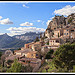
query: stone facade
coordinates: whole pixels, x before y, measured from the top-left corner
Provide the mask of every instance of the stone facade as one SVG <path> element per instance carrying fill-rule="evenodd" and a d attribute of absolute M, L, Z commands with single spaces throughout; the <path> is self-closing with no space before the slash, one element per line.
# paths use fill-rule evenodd
<path fill-rule="evenodd" d="M 60 40 L 55 38 L 56 39 L 50 39 L 49 42 L 50 47 L 51 46 L 56 45 L 54 46 L 59 46 L 60 44 Z"/>
<path fill-rule="evenodd" d="M 63 29 L 58 29 L 54 30 L 54 35 L 52 35 L 56 38 L 58 38 L 63 35 Z"/>
<path fill-rule="evenodd" d="M 36 58 L 36 55 L 37 51 L 32 51 L 31 49 L 27 49 L 25 50 L 20 50 L 16 52 L 15 51 L 15 55 L 26 56 L 24 57 L 31 58 Z"/>
<path fill-rule="evenodd" d="M 64 28 L 63 35 L 64 37 L 69 38 L 75 38 L 75 26 L 66 26 L 68 27 Z"/>

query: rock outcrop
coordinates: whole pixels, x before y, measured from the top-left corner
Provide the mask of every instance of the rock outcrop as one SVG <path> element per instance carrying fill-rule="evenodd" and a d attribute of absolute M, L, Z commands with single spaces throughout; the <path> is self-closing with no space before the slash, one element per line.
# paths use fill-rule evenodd
<path fill-rule="evenodd" d="M 45 36 L 49 37 L 48 38 L 52 36 L 53 35 L 53 31 L 56 29 L 61 28 L 63 28 L 67 25 L 75 25 L 75 13 L 72 13 L 72 14 L 66 17 L 62 16 L 64 15 L 60 16 L 56 16 L 55 14 L 55 16 L 49 24 L 45 32 Z"/>

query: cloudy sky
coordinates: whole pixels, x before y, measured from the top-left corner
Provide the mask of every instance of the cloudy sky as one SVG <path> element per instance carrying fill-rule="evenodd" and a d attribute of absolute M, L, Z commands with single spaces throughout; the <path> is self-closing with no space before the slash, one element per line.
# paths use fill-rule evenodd
<path fill-rule="evenodd" d="M 4 34 L 5 33 L 6 33 L 11 36 L 16 35 L 24 34 L 24 33 L 32 31 L 33 32 L 44 32 L 48 25 L 48 24 L 52 19 L 55 15 L 64 15 L 66 18 L 69 14 L 74 13 L 75 13 L 75 2 L 0 2 L 0 35 Z"/>

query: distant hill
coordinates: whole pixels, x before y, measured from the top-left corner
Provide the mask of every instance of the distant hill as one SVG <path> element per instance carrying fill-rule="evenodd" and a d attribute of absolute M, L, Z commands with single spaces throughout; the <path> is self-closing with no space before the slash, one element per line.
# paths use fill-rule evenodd
<path fill-rule="evenodd" d="M 2 35 L 0 35 L 0 48 L 19 48 L 24 46 L 24 44 L 29 43 L 33 41 L 34 41 L 37 36 L 39 37 L 40 33 L 30 32 L 25 34 L 19 35 L 17 35 L 12 37 L 7 35 L 6 33 Z"/>
<path fill-rule="evenodd" d="M 33 41 L 37 38 L 35 37 L 40 37 L 40 33 L 41 35 L 40 31 L 39 33 L 33 32 L 28 32 L 26 33 L 21 35 L 17 35 L 13 36 L 15 38 L 28 41 L 31 40 Z"/>

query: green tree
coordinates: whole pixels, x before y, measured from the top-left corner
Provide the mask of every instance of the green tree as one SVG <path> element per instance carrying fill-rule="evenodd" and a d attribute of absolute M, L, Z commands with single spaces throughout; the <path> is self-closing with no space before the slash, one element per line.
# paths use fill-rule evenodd
<path fill-rule="evenodd" d="M 51 54 L 52 55 L 54 51 L 53 49 L 50 49 L 48 53 L 46 55 L 45 59 L 51 59 L 52 58 Z"/>
<path fill-rule="evenodd" d="M 71 17 L 68 21 L 68 23 L 71 23 L 72 22 L 72 18 Z"/>
<path fill-rule="evenodd" d="M 59 37 L 59 32 L 58 34 L 58 39 Z"/>
<path fill-rule="evenodd" d="M 18 50 L 21 50 L 21 48 L 18 48 Z"/>
<path fill-rule="evenodd" d="M 36 37 L 35 42 L 39 41 L 39 39 L 40 38 Z"/>
<path fill-rule="evenodd" d="M 49 41 L 48 40 L 47 45 L 49 45 Z"/>
<path fill-rule="evenodd" d="M 73 72 L 75 72 L 75 65 L 73 65 Z"/>
<path fill-rule="evenodd" d="M 28 64 L 27 66 L 22 66 L 22 72 L 32 72 L 33 68 Z"/>
<path fill-rule="evenodd" d="M 1 60 L 2 53 L 1 51 L 0 54 L 0 58 Z"/>
<path fill-rule="evenodd" d="M 10 60 L 9 60 L 5 63 L 10 64 L 14 61 Z"/>
<path fill-rule="evenodd" d="M 22 64 L 17 61 L 19 60 L 15 59 L 13 64 L 11 66 L 7 71 L 8 72 L 21 72 L 22 66 Z"/>
<path fill-rule="evenodd" d="M 58 71 L 66 71 L 64 72 L 68 71 L 67 72 L 73 69 L 73 65 L 75 65 L 75 57 L 74 59 L 75 53 L 75 43 L 72 44 L 68 43 L 66 44 L 64 44 L 59 47 L 54 54 L 54 56 L 53 61 L 56 68 L 60 70 Z"/>

